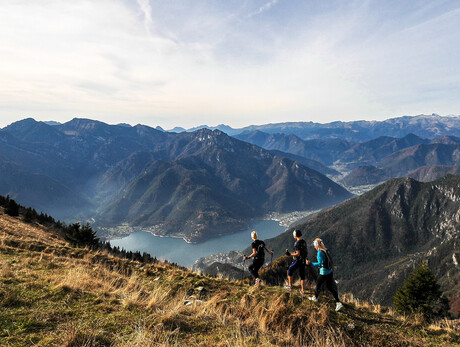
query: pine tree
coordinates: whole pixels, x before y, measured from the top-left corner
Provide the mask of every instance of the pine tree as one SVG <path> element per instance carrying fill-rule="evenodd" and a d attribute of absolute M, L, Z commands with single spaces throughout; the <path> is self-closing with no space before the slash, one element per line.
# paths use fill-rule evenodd
<path fill-rule="evenodd" d="M 23 217 L 24 215 L 24 221 L 27 223 L 29 223 L 33 221 L 36 216 L 36 212 L 35 215 L 31 207 L 27 208 L 26 208 Z"/>
<path fill-rule="evenodd" d="M 449 308 L 447 299 L 443 296 L 436 278 L 426 263 L 423 263 L 418 266 L 404 283 L 402 287 L 395 294 L 393 298 L 393 303 L 396 311 L 403 314 L 422 313 L 428 319 L 434 316 L 447 316 Z"/>
<path fill-rule="evenodd" d="M 11 216 L 18 216 L 19 214 L 19 206 L 16 202 L 15 200 L 9 198 L 9 196 L 7 196 L 7 203 L 5 209 L 5 213 Z"/>
<path fill-rule="evenodd" d="M 96 232 L 92 229 L 90 225 L 88 224 L 82 226 L 78 223 L 74 223 L 65 228 L 64 234 L 65 238 L 72 244 L 78 246 L 94 246 L 94 247 L 99 245 L 99 240 L 96 235 Z"/>

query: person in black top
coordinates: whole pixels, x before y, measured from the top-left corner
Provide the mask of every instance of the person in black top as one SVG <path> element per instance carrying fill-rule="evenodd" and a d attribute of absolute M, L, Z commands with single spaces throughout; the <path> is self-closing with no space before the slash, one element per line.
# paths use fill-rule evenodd
<path fill-rule="evenodd" d="M 293 230 L 293 236 L 296 240 L 294 244 L 294 248 L 295 252 L 293 254 L 286 249 L 286 255 L 290 256 L 294 256 L 294 259 L 288 270 L 288 285 L 283 288 L 290 290 L 292 289 L 293 281 L 293 273 L 298 269 L 299 274 L 301 281 L 301 286 L 300 293 L 304 295 L 305 289 L 305 262 L 307 258 L 307 246 L 306 241 L 301 238 L 302 234 L 300 230 Z"/>
<path fill-rule="evenodd" d="M 249 271 L 255 280 L 255 286 L 259 285 L 261 281 L 258 273 L 259 269 L 263 266 L 264 262 L 265 254 L 266 249 L 268 253 L 273 254 L 273 252 L 267 248 L 264 242 L 258 239 L 257 232 L 252 230 L 251 234 L 252 240 L 253 238 L 252 247 L 253 251 L 251 255 L 247 256 L 244 256 L 244 260 L 252 258 L 254 259 L 252 264 L 249 268 Z"/>

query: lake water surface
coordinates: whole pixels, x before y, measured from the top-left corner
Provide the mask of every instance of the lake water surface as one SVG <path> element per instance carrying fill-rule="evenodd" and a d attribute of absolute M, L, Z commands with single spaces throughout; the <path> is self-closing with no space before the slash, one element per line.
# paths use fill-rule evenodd
<path fill-rule="evenodd" d="M 183 239 L 177 238 L 159 237 L 147 232 L 141 231 L 136 232 L 126 237 L 110 241 L 111 245 L 126 249 L 128 251 L 137 251 L 149 253 L 153 257 L 163 260 L 167 260 L 190 268 L 198 258 L 217 253 L 239 250 L 249 247 L 252 241 L 250 234 L 251 230 L 256 230 L 258 234 L 259 239 L 264 240 L 276 236 L 285 231 L 285 227 L 279 225 L 278 221 L 268 220 L 253 222 L 250 229 L 232 234 L 213 238 L 207 241 L 196 244 L 188 244 Z"/>

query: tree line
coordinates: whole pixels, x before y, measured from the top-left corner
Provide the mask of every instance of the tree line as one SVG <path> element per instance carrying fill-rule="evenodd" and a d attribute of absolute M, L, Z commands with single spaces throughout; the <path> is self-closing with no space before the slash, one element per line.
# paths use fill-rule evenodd
<path fill-rule="evenodd" d="M 0 195 L 0 206 L 4 208 L 4 211 L 7 215 L 15 217 L 22 217 L 23 221 L 30 224 L 37 223 L 55 231 L 74 247 L 87 247 L 93 250 L 105 251 L 114 256 L 140 262 L 144 264 L 153 263 L 157 263 L 158 259 L 145 252 L 142 253 L 138 251 L 134 252 L 118 247 L 113 247 L 108 241 L 102 241 L 97 237 L 97 233 L 88 223 L 84 224 L 77 223 L 67 224 L 55 219 L 51 216 L 42 212 L 38 212 L 34 209 L 30 207 L 25 207 L 19 204 L 13 199 L 8 196 L 4 196 Z M 181 266 L 172 262 L 172 265 L 185 269 Z"/>

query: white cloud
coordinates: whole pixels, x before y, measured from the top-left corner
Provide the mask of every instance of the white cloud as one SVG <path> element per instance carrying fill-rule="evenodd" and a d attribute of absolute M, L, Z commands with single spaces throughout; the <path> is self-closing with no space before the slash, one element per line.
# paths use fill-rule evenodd
<path fill-rule="evenodd" d="M 279 0 L 272 0 L 268 2 L 267 2 L 261 6 L 254 12 L 248 15 L 250 16 L 247 17 L 252 17 L 260 14 L 264 12 L 269 10 L 279 2 Z"/>
<path fill-rule="evenodd" d="M 141 11 L 142 11 L 144 18 L 144 25 L 146 30 L 149 35 L 151 35 L 151 26 L 153 25 L 153 21 L 151 13 L 152 9 L 149 0 L 136 0 L 139 5 Z"/>

